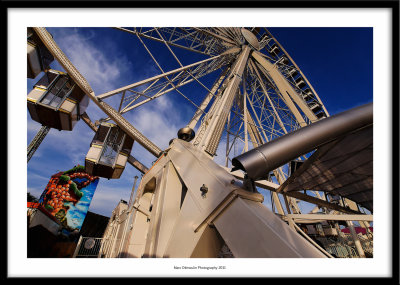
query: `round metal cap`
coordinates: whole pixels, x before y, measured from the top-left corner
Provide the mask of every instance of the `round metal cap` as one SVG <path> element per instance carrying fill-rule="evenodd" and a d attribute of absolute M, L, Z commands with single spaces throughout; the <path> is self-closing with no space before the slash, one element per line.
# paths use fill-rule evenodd
<path fill-rule="evenodd" d="M 195 133 L 192 129 L 188 127 L 184 127 L 179 130 L 177 135 L 179 139 L 181 139 L 185 141 L 189 142 L 195 137 Z"/>
<path fill-rule="evenodd" d="M 260 48 L 258 40 L 256 36 L 250 31 L 242 27 L 241 32 L 243 36 L 246 40 L 255 50 L 259 50 Z"/>

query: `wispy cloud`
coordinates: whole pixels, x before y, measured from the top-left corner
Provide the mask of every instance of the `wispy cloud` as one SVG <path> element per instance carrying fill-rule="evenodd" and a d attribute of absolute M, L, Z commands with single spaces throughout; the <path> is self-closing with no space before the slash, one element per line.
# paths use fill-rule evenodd
<path fill-rule="evenodd" d="M 117 52 L 118 49 L 116 45 L 109 41 L 106 45 L 108 50 L 105 54 L 104 47 L 102 49 L 92 42 L 91 39 L 95 37 L 96 31 L 90 30 L 86 33 L 82 32 L 77 29 L 69 28 L 71 29 L 51 29 L 51 31 L 58 44 L 71 61 L 97 92 L 103 92 L 112 90 L 118 87 L 118 83 L 119 83 L 131 64 L 128 58 Z"/>

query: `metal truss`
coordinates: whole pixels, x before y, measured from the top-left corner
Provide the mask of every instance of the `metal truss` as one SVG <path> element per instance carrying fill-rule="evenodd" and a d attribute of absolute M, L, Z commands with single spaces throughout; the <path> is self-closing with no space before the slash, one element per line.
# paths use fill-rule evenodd
<path fill-rule="evenodd" d="M 29 162 L 33 155 L 36 151 L 50 130 L 50 127 L 44 126 L 42 126 L 30 143 L 27 148 L 27 162 Z"/>
<path fill-rule="evenodd" d="M 178 27 L 180 28 L 173 27 L 171 28 L 165 27 L 163 28 L 115 28 L 123 31 L 135 34 L 141 37 L 155 41 L 162 42 L 166 41 L 168 45 L 207 55 L 210 56 L 214 56 L 219 54 L 225 50 L 225 49 L 219 40 L 207 33 L 207 31 L 212 30 L 208 28 L 201 29 Z"/>

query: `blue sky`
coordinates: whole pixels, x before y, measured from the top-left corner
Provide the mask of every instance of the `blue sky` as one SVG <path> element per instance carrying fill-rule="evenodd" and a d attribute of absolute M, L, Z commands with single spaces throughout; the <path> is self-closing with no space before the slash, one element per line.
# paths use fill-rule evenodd
<path fill-rule="evenodd" d="M 331 115 L 372 101 L 372 45 L 373 35 L 372 28 L 269 28 L 270 31 L 284 47 L 312 84 Z M 161 73 L 135 36 L 109 28 L 48 28 L 57 43 L 88 81 L 97 95 Z M 84 165 L 84 159 L 94 134 L 85 123 L 79 121 L 72 132 L 51 130 L 28 164 L 28 191 L 38 198 L 53 173 L 69 169 L 77 164 Z M 194 106 L 189 103 L 176 92 L 167 94 L 124 115 L 132 124 L 162 149 L 167 147 L 170 139 L 176 137 L 177 130 L 186 125 L 195 110 Z M 120 179 L 116 180 L 100 179 L 98 186 L 89 210 L 109 217 L 120 199 L 129 200 L 135 174 L 141 178 L 141 173 L 128 164 Z M 165 72 L 180 67 L 162 44 L 144 40 Z M 207 92 L 196 82 L 179 89 L 198 104 Z M 155 158 L 144 150 L 139 144 L 135 143 L 131 154 L 149 167 Z M 204 59 L 204 56 L 173 48 L 183 65 Z M 28 126 L 27 135 L 28 144 L 40 128 L 39 124 L 31 120 L 27 113 Z M 87 111 L 93 122 L 106 116 L 91 102 Z M 215 79 L 214 74 L 200 80 L 209 87 Z M 114 106 L 118 106 L 120 94 L 106 101 Z M 40 77 L 27 81 L 28 93 Z M 62 70 L 55 61 L 51 68 Z"/>

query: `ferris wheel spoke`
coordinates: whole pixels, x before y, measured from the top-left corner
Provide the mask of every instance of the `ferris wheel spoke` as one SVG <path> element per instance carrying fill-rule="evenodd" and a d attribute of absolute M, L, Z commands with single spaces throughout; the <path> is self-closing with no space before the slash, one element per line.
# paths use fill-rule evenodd
<path fill-rule="evenodd" d="M 215 33 L 209 30 L 200 28 L 193 28 L 197 31 L 208 35 L 232 45 L 236 45 L 236 43 L 232 40 L 231 39 L 221 35 Z"/>
<path fill-rule="evenodd" d="M 287 133 L 287 131 L 275 108 L 274 104 L 273 104 L 263 83 L 263 81 L 257 69 L 251 60 L 250 61 L 250 65 L 252 66 L 255 73 L 257 77 L 255 78 L 257 79 L 260 86 L 261 87 L 264 94 L 264 98 L 267 98 L 269 102 L 269 103 L 273 110 L 273 114 L 274 114 L 276 119 L 277 119 L 280 126 L 285 133 Z M 261 106 L 264 107 L 265 103 Z"/>
<path fill-rule="evenodd" d="M 257 126 L 250 112 L 246 112 L 247 114 L 247 119 L 249 126 L 249 128 L 247 128 L 251 131 L 249 132 L 254 149 L 255 148 L 265 143 L 270 141 L 267 136 L 266 137 L 265 131 L 262 127 Z M 282 167 L 278 167 L 280 168 L 273 170 L 274 175 L 277 177 L 279 184 L 283 183 L 283 182 L 286 178 L 284 174 L 283 175 Z M 256 112 L 253 113 L 257 120 L 260 126 L 261 126 L 261 123 L 259 118 L 258 117 Z M 254 112 L 254 109 L 250 101 L 250 104 Z M 261 130 L 263 137 L 261 136 L 260 131 Z"/>
<path fill-rule="evenodd" d="M 154 76 L 150 78 L 131 84 L 124 87 L 119 88 L 112 91 L 107 92 L 97 96 L 98 99 L 104 99 L 117 94 L 121 93 L 121 92 L 126 90 L 135 88 L 154 81 L 159 79 L 164 78 L 167 76 L 178 73 L 183 71 L 211 61 L 213 61 L 222 57 L 224 56 L 220 55 L 217 55 L 217 56 L 210 58 L 191 64 L 184 66 L 168 72 Z"/>
<path fill-rule="evenodd" d="M 182 34 L 176 31 L 170 34 L 174 37 L 172 40 L 168 40 L 168 43 L 172 46 L 194 52 L 202 54 L 209 56 L 214 56 L 220 53 L 214 50 L 210 50 L 207 44 L 208 42 L 200 39 L 200 38 L 197 34 L 189 32 L 189 35 L 182 36 Z M 132 34 L 134 34 L 146 39 L 162 43 L 163 41 L 160 39 L 155 31 L 155 28 L 143 31 L 143 28 L 131 30 L 126 28 L 117 27 L 113 29 L 115 29 Z M 176 42 L 180 42 L 179 44 Z"/>
<path fill-rule="evenodd" d="M 106 93 L 105 92 L 106 96 L 100 95 L 102 99 L 103 98 L 117 94 L 124 90 L 126 90 L 134 88 L 156 79 L 158 80 L 164 77 L 174 73 L 179 72 L 170 82 L 166 81 L 157 85 L 155 85 L 151 88 L 146 88 L 146 92 L 153 91 L 153 92 L 159 90 L 156 93 L 143 100 L 132 106 L 128 108 L 128 107 L 132 102 L 130 103 L 121 110 L 121 114 L 125 113 L 138 107 L 165 94 L 189 83 L 194 80 L 191 76 L 183 74 L 183 68 L 179 68 L 173 72 L 168 72 L 140 82 L 135 84 L 130 85 L 120 89 Z M 224 54 L 192 65 L 187 68 L 194 68 L 191 72 L 194 77 L 199 78 L 204 76 L 215 71 L 224 66 L 229 64 L 234 58 L 237 51 L 235 49 Z M 177 81 L 174 87 L 166 89 L 171 83 Z M 129 96 L 125 98 L 125 101 L 129 100 L 133 97 Z M 208 90 L 215 96 L 214 91 Z M 132 99 L 136 100 L 137 96 Z M 197 104 L 195 108 L 198 108 Z"/>
<path fill-rule="evenodd" d="M 208 35 L 201 33 L 194 28 L 184 28 L 182 27 L 178 29 L 181 30 L 180 37 L 176 37 L 172 42 L 173 43 L 180 41 L 184 38 L 186 45 L 192 49 L 197 49 L 201 50 L 206 54 L 216 54 L 221 53 L 224 49 L 220 41 Z M 161 28 L 164 32 L 164 34 L 170 32 L 170 29 L 165 28 Z"/>
<path fill-rule="evenodd" d="M 243 124 L 243 122 L 241 122 L 241 124 L 236 132 L 236 133 L 231 132 L 233 131 L 227 130 L 227 133 L 233 136 L 233 139 L 227 152 L 227 156 L 229 156 L 230 152 L 231 152 L 232 148 L 235 144 L 236 140 L 239 139 L 240 141 L 239 133 L 241 128 Z"/>
<path fill-rule="evenodd" d="M 240 43 L 237 39 L 238 35 L 235 32 L 233 28 L 227 27 L 225 29 L 228 34 L 229 34 L 231 39 L 236 43 L 234 44 L 240 44 Z"/>
<path fill-rule="evenodd" d="M 198 108 L 190 121 L 189 120 L 188 126 L 189 128 L 194 129 L 202 114 L 206 114 L 205 110 L 210 102 L 216 95 L 219 88 L 225 78 L 225 77 L 229 70 L 229 68 L 225 68 L 225 69 L 222 73 L 216 80 L 213 85 L 213 86 L 210 93 L 209 91 Z"/>
<path fill-rule="evenodd" d="M 259 68 L 264 75 L 268 78 L 269 75 L 273 76 L 271 83 L 273 82 L 277 85 L 278 93 L 281 96 L 293 115 L 294 115 L 298 123 L 303 127 L 307 125 L 303 117 L 292 100 L 295 95 L 290 96 L 289 90 L 291 91 L 288 87 L 287 83 L 280 78 L 277 70 L 273 68 L 271 64 L 262 57 L 258 56 L 254 52 L 252 55 L 254 59 L 256 59 L 260 65 L 265 68 Z M 315 114 L 310 114 L 311 117 L 315 118 L 314 121 L 316 120 Z M 263 69 L 266 68 L 267 70 Z"/>
<path fill-rule="evenodd" d="M 259 95 L 254 96 L 257 98 L 258 96 L 258 99 L 252 101 L 253 105 L 254 113 L 259 114 L 260 118 L 260 124 L 265 125 L 269 128 L 275 131 L 275 132 L 278 136 L 287 133 L 286 128 L 284 122 L 282 125 L 282 121 L 277 111 L 278 109 L 267 108 L 267 103 L 265 102 L 262 103 L 257 105 L 254 103 L 258 102 L 258 104 L 261 100 L 261 99 Z M 256 107 L 260 111 L 256 112 Z M 278 122 L 278 117 L 281 122 Z"/>
<path fill-rule="evenodd" d="M 148 98 L 128 108 L 125 108 L 121 110 L 121 114 L 125 113 L 138 107 L 159 97 L 165 94 L 194 81 L 194 79 L 189 76 L 186 76 L 183 80 L 175 85 L 175 86 L 165 90 L 165 88 L 171 83 L 167 82 L 167 85 L 164 84 L 163 88 L 155 94 Z M 208 71 L 207 72 L 203 72 L 203 70 L 198 70 L 198 72 L 196 72 L 200 75 L 198 76 L 195 74 L 194 76 L 199 78 L 208 74 L 220 68 L 222 66 L 217 65 L 212 69 L 204 69 Z M 214 92 L 211 91 L 213 90 L 209 90 L 212 95 L 215 96 Z M 196 104 L 196 108 L 199 108 Z"/>
<path fill-rule="evenodd" d="M 216 28 L 218 27 L 212 29 L 216 32 L 215 33 L 225 37 L 226 38 L 230 40 L 229 42 L 222 42 L 226 47 L 230 47 L 236 45 L 237 45 L 234 39 L 231 34 L 231 33 L 228 32 L 227 28 Z"/>
<path fill-rule="evenodd" d="M 207 54 L 216 54 L 220 53 L 223 47 L 222 47 L 220 42 L 214 38 L 205 36 L 203 33 L 199 33 L 197 30 L 189 31 L 185 28 L 180 28 L 181 30 L 189 36 L 193 36 L 193 41 L 190 43 L 189 41 L 189 47 L 193 49 L 197 49 L 205 46 L 204 51 Z"/>
<path fill-rule="evenodd" d="M 182 63 L 180 61 L 176 55 L 172 50 L 167 42 L 161 34 L 157 28 L 156 29 L 155 27 L 156 31 L 164 43 L 165 44 L 172 55 L 181 67 L 183 67 Z M 185 72 L 186 72 L 197 82 L 203 87 L 210 93 L 212 93 L 204 84 L 191 73 L 189 69 L 186 69 Z"/>
<path fill-rule="evenodd" d="M 175 87 L 176 92 L 178 92 L 184 98 L 188 101 L 198 109 L 199 109 L 199 106 L 198 106 L 191 100 L 186 96 L 179 90 L 177 88 L 172 82 L 167 75 L 165 78 L 174 89 Z M 141 39 L 139 36 L 137 36 L 140 41 L 148 53 L 155 63 L 162 73 L 166 73 L 164 71 L 158 62 L 145 44 Z M 122 101 L 121 99 L 121 103 L 122 105 Z M 175 27 L 174 30 L 175 32 Z M 172 33 L 171 36 L 172 38 Z M 171 41 L 171 38 L 170 39 Z"/>

